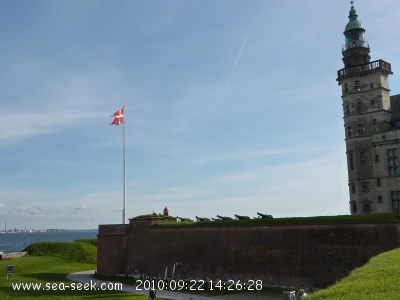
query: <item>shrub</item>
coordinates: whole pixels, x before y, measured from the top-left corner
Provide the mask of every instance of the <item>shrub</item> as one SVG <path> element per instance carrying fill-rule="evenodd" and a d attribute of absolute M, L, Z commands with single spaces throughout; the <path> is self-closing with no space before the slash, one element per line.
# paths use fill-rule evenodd
<path fill-rule="evenodd" d="M 91 244 L 80 242 L 37 242 L 30 245 L 24 249 L 29 255 L 36 256 L 49 256 L 56 257 L 63 260 L 68 262 L 91 263 L 97 263 L 97 248 Z"/>
<path fill-rule="evenodd" d="M 82 239 L 78 239 L 73 242 L 76 242 L 87 243 L 96 247 L 97 247 L 97 238 L 86 238 Z"/>

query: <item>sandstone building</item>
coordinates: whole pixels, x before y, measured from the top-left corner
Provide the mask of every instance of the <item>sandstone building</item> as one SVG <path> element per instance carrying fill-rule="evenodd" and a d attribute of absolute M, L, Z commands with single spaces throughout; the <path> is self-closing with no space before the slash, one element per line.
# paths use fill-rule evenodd
<path fill-rule="evenodd" d="M 392 74 L 391 64 L 383 60 L 370 61 L 370 46 L 365 39 L 365 31 L 352 4 L 349 14 L 349 21 L 344 31 L 345 39 L 345 44 L 342 51 L 344 68 L 337 72 L 337 80 L 342 89 L 342 98 L 348 171 L 350 202 L 350 208 L 351 214 L 383 213 L 400 212 L 400 172 L 399 167 L 400 141 L 400 95 L 391 96 L 389 87 L 388 76 Z"/>

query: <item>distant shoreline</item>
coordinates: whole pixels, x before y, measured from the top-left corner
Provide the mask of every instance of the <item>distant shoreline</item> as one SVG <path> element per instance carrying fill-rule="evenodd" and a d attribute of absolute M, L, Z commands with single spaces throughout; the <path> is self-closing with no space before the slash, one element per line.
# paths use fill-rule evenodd
<path fill-rule="evenodd" d="M 0 233 L 0 251 L 9 252 L 19 252 L 24 250 L 28 246 L 33 243 L 38 242 L 54 241 L 57 242 L 71 242 L 79 239 L 92 238 L 96 238 L 98 234 L 98 230 L 82 229 L 77 230 L 75 229 L 67 229 L 69 230 L 45 231 L 33 231 L 29 232 L 13 231 L 5 233 L 4 231 Z"/>

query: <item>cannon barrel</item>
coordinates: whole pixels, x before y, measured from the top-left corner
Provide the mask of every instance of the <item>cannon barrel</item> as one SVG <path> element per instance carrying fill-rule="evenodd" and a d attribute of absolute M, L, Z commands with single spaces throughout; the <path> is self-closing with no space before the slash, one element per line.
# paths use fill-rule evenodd
<path fill-rule="evenodd" d="M 201 222 L 204 221 L 210 221 L 210 219 L 205 217 L 200 217 L 196 216 L 196 220 Z"/>
<path fill-rule="evenodd" d="M 257 212 L 257 214 L 259 217 L 260 219 L 260 217 L 263 218 L 273 218 L 273 216 L 272 215 L 264 214 Z"/>
<path fill-rule="evenodd" d="M 232 218 L 230 217 L 228 217 L 217 215 L 218 218 L 220 218 L 220 220 L 232 220 Z"/>
<path fill-rule="evenodd" d="M 243 216 L 235 214 L 234 217 L 235 215 L 236 219 L 240 220 L 243 219 L 251 219 L 247 216 Z"/>
<path fill-rule="evenodd" d="M 177 216 L 177 220 L 179 221 L 180 220 L 182 222 L 191 222 L 193 221 L 189 218 L 182 218 Z"/>

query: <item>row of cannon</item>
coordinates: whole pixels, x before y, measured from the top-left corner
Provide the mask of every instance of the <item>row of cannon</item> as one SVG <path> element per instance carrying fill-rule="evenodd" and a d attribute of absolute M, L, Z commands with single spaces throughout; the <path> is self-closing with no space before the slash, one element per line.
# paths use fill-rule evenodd
<path fill-rule="evenodd" d="M 200 222 L 209 221 L 216 221 L 235 220 L 239 220 L 250 219 L 250 217 L 248 216 L 239 215 L 235 214 L 234 217 L 234 218 L 227 216 L 223 216 L 217 215 L 217 218 L 212 218 L 200 217 L 196 216 L 196 221 Z M 260 218 L 264 219 L 273 218 L 273 216 L 268 214 L 264 214 L 257 212 L 257 217 L 254 217 L 254 219 Z M 182 222 L 193 222 L 193 220 L 189 218 L 185 218 L 177 217 L 177 221 Z"/>

